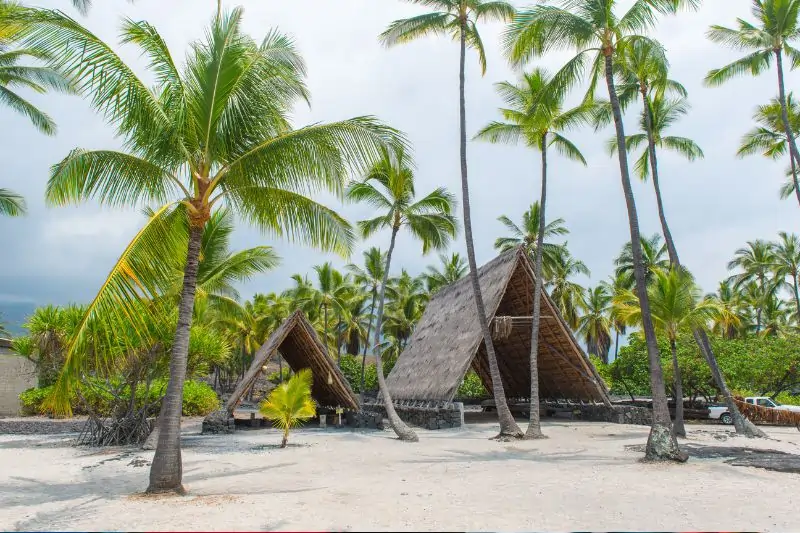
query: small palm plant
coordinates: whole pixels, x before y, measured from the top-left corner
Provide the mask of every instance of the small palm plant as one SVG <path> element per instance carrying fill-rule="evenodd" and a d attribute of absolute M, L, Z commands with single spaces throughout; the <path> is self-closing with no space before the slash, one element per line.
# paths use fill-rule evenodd
<path fill-rule="evenodd" d="M 275 427 L 283 430 L 283 436 L 280 448 L 286 448 L 290 430 L 301 425 L 303 421 L 316 416 L 316 406 L 311 396 L 312 374 L 311 369 L 302 369 L 291 377 L 288 381 L 277 386 L 260 406 L 260 412 L 268 419 L 272 421 Z"/>

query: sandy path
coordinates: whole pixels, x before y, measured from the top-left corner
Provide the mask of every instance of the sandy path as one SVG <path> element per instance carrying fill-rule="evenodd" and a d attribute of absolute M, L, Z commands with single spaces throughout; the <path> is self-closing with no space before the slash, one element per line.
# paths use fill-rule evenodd
<path fill-rule="evenodd" d="M 152 452 L 122 449 L 98 450 L 68 448 L 64 437 L 0 436 L 0 529 L 9 530 L 252 530 L 540 530 L 784 531 L 797 529 L 800 498 L 800 475 L 727 465 L 720 459 L 694 459 L 685 465 L 656 465 L 639 463 L 640 454 L 626 449 L 627 445 L 644 443 L 648 428 L 597 423 L 545 422 L 546 441 L 501 444 L 488 440 L 498 429 L 493 423 L 473 424 L 467 429 L 420 433 L 420 444 L 404 444 L 391 438 L 392 433 L 306 430 L 294 433 L 289 450 L 274 449 L 279 438 L 273 430 L 245 431 L 229 437 L 198 436 L 196 423 L 185 429 L 184 480 L 191 496 L 153 499 L 135 495 L 147 486 L 148 466 L 135 466 L 152 458 Z M 800 453 L 800 433 L 793 429 L 768 429 L 778 441 L 718 440 L 712 436 L 724 428 L 691 425 L 689 442 L 719 446 L 751 446 Z"/>

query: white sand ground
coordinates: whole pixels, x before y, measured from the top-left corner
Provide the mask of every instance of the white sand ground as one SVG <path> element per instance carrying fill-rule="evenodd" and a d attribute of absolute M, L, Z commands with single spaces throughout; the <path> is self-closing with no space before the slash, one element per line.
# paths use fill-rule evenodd
<path fill-rule="evenodd" d="M 189 420 L 184 429 L 184 479 L 189 496 L 148 498 L 138 494 L 146 487 L 149 467 L 136 465 L 152 459 L 152 452 L 118 448 L 101 450 L 69 447 L 65 437 L 0 436 L 0 530 L 100 530 L 113 531 L 204 530 L 418 530 L 705 531 L 788 531 L 800 529 L 800 475 L 727 465 L 722 459 L 693 459 L 686 465 L 646 464 L 626 446 L 645 443 L 647 427 L 551 420 L 544 425 L 548 441 L 500 443 L 488 439 L 498 431 L 496 423 L 475 423 L 462 430 L 421 431 L 418 445 L 393 440 L 391 431 L 301 430 L 290 437 L 295 446 L 282 450 L 273 447 L 280 439 L 274 430 L 245 431 L 226 437 L 200 436 L 198 420 Z M 713 435 L 728 432 L 726 427 L 692 425 L 688 442 L 718 446 L 748 446 L 800 453 L 800 432 L 793 428 L 768 428 L 775 441 L 717 440 Z"/>

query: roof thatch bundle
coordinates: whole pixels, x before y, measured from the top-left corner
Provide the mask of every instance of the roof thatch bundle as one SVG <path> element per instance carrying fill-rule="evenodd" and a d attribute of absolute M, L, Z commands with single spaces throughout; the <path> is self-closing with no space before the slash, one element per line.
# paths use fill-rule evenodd
<path fill-rule="evenodd" d="M 474 369 L 488 390 L 492 390 L 488 361 L 478 320 L 470 281 L 467 277 L 439 291 L 429 303 L 409 342 L 387 379 L 387 385 L 394 400 L 452 401 L 469 368 Z M 491 322 L 496 353 L 506 395 L 510 398 L 528 398 L 530 394 L 530 345 L 534 282 L 533 265 L 523 248 L 519 248 L 502 254 L 479 269 L 479 276 L 488 318 Z M 610 404 L 606 387 L 548 295 L 542 292 L 538 361 L 541 399 L 567 399 Z"/>
<path fill-rule="evenodd" d="M 328 355 L 312 326 L 299 309 L 284 321 L 258 350 L 249 369 L 226 403 L 225 408 L 231 415 L 246 392 L 253 384 L 264 366 L 276 353 L 280 354 L 294 373 L 308 367 L 313 374 L 312 397 L 322 407 L 340 407 L 354 410 L 358 409 L 358 401 L 345 377 Z"/>

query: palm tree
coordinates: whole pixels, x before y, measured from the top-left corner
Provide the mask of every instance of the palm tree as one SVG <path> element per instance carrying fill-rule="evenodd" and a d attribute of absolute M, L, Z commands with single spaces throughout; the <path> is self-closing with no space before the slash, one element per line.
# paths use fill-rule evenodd
<path fill-rule="evenodd" d="M 606 287 L 606 292 L 615 297 L 624 291 L 633 289 L 632 279 L 628 276 L 624 274 L 614 274 L 606 281 L 600 283 Z M 617 359 L 619 348 L 619 337 L 627 332 L 627 326 L 624 320 L 616 313 L 616 309 L 612 306 L 610 312 L 610 316 L 615 332 L 615 344 L 614 359 Z"/>
<path fill-rule="evenodd" d="M 214 19 L 204 41 L 195 42 L 182 70 L 177 67 L 157 30 L 146 22 L 125 21 L 121 40 L 141 47 L 155 73 L 156 86 L 150 90 L 110 47 L 65 14 L 47 10 L 31 12 L 25 44 L 47 53 L 56 69 L 86 96 L 124 138 L 126 151 L 76 149 L 52 169 L 46 196 L 50 205 L 65 205 L 95 198 L 105 205 L 118 206 L 146 203 L 166 204 L 156 213 L 175 212 L 188 219 L 185 270 L 170 364 L 170 375 L 157 450 L 152 463 L 149 492 L 181 491 L 180 428 L 181 401 L 203 230 L 215 209 L 227 204 L 237 215 L 265 232 L 347 254 L 354 239 L 349 226 L 338 214 L 303 195 L 321 189 L 341 194 L 349 170 L 362 171 L 377 157 L 381 146 L 403 144 L 402 136 L 369 116 L 293 129 L 287 119 L 295 101 L 309 97 L 303 79 L 305 67 L 291 40 L 273 29 L 260 45 L 241 31 L 241 8 Z M 110 286 L 101 301 L 135 305 L 142 294 L 129 277 L 124 287 Z M 160 245 L 151 236 L 149 244 Z"/>
<path fill-rule="evenodd" d="M 20 216 L 24 214 L 26 210 L 25 202 L 23 197 L 7 189 L 0 188 L 0 215 L 13 216 Z"/>
<path fill-rule="evenodd" d="M 501 215 L 498 219 L 509 232 L 509 236 L 497 238 L 494 245 L 495 249 L 503 252 L 523 246 L 534 262 L 540 225 L 541 211 L 539 201 L 535 201 L 523 215 L 520 226 L 505 215 Z M 551 238 L 568 235 L 570 231 L 566 228 L 564 219 L 558 218 L 544 225 L 544 237 L 547 241 L 543 243 L 542 248 L 543 253 L 542 264 L 543 277 L 546 281 L 551 278 L 560 252 L 560 245 L 549 241 Z"/>
<path fill-rule="evenodd" d="M 588 290 L 586 300 L 585 313 L 580 317 L 578 331 L 586 343 L 588 353 L 599 357 L 604 363 L 608 364 L 608 355 L 611 344 L 611 329 L 612 325 L 611 314 L 611 307 L 612 297 L 605 285 L 601 284 Z"/>
<path fill-rule="evenodd" d="M 740 51 L 748 51 L 747 55 L 721 68 L 710 71 L 704 80 L 707 86 L 719 86 L 733 78 L 748 73 L 753 76 L 757 76 L 770 67 L 774 55 L 777 73 L 778 89 L 778 97 L 781 113 L 782 130 L 788 143 L 789 151 L 792 162 L 793 179 L 796 190 L 800 189 L 798 185 L 797 167 L 800 163 L 800 157 L 790 119 L 784 80 L 784 54 L 791 60 L 793 68 L 800 60 L 800 52 L 791 45 L 800 35 L 800 26 L 798 18 L 800 11 L 800 0 L 751 0 L 753 16 L 758 20 L 755 24 L 741 19 L 737 19 L 738 28 L 734 29 L 716 25 L 712 26 L 707 33 L 708 38 L 712 41 Z M 797 198 L 800 205 L 800 190 Z"/>
<path fill-rule="evenodd" d="M 364 263 L 364 269 L 352 264 L 347 267 L 354 276 L 354 282 L 369 292 L 371 296 L 370 313 L 370 320 L 368 321 L 362 357 L 361 379 L 360 382 L 362 395 L 365 388 L 365 381 L 366 359 L 373 322 L 373 318 L 376 311 L 375 307 L 379 289 L 382 285 L 385 273 L 386 258 L 386 254 L 382 252 L 377 247 L 373 247 L 363 253 Z"/>
<path fill-rule="evenodd" d="M 776 278 L 784 280 L 789 276 L 790 280 L 788 283 L 794 299 L 795 307 L 795 321 L 800 326 L 800 291 L 798 288 L 798 276 L 800 276 L 800 237 L 794 233 L 790 234 L 782 231 L 779 234 L 780 240 L 774 245 L 773 249 L 775 261 L 775 270 Z"/>
<path fill-rule="evenodd" d="M 494 385 L 494 394 L 500 426 L 500 437 L 517 437 L 523 435 L 508 408 L 479 282 L 472 230 L 467 161 L 465 82 L 466 46 L 477 51 L 482 74 L 486 72 L 486 58 L 484 46 L 476 25 L 480 22 L 511 20 L 515 13 L 514 7 L 503 0 L 408 0 L 434 9 L 435 11 L 407 19 L 394 21 L 380 37 L 386 46 L 409 42 L 415 39 L 431 35 L 447 35 L 460 43 L 459 77 L 460 163 L 464 230 L 471 281 L 477 316 L 487 353 L 491 378 Z"/>
<path fill-rule="evenodd" d="M 579 321 L 580 311 L 586 307 L 585 294 L 585 288 L 571 279 L 575 276 L 580 275 L 590 276 L 590 271 L 585 264 L 571 255 L 565 243 L 560 248 L 552 279 L 548 280 L 546 285 L 556 306 L 567 323 L 572 330 L 577 330 L 580 325 Z"/>
<path fill-rule="evenodd" d="M 653 424 L 646 448 L 646 457 L 652 459 L 671 459 L 684 461 L 688 458 L 679 448 L 670 430 L 670 420 L 656 336 L 650 315 L 637 212 L 630 179 L 621 106 L 614 79 L 615 69 L 614 64 L 619 44 L 641 38 L 640 34 L 654 27 L 659 13 L 674 13 L 679 7 L 695 7 L 699 0 L 636 0 L 624 14 L 618 15 L 619 0 L 561 0 L 558 6 L 537 5 L 519 13 L 506 31 L 504 38 L 507 55 L 512 62 L 518 64 L 534 57 L 539 57 L 550 51 L 567 49 L 578 52 L 555 76 L 553 90 L 566 91 L 590 64 L 590 85 L 586 101 L 592 101 L 598 80 L 604 73 L 617 139 L 621 182 L 627 207 L 637 294 L 642 307 L 643 327 L 648 353 L 654 414 Z"/>
<path fill-rule="evenodd" d="M 736 250 L 734 257 L 727 265 L 729 270 L 740 269 L 740 273 L 731 276 L 734 289 L 738 290 L 749 283 L 754 283 L 757 293 L 755 305 L 756 311 L 756 332 L 761 331 L 763 310 L 766 295 L 775 289 L 772 277 L 772 273 L 777 263 L 773 244 L 763 240 L 747 241 L 747 246 Z"/>
<path fill-rule="evenodd" d="M 588 124 L 595 114 L 595 104 L 586 102 L 573 109 L 563 110 L 566 92 L 550 91 L 551 76 L 545 69 L 535 69 L 531 74 L 524 74 L 519 86 L 505 81 L 496 86 L 508 107 L 500 110 L 505 122 L 492 122 L 480 131 L 476 138 L 495 142 L 516 143 L 523 142 L 530 148 L 539 150 L 541 154 L 541 189 L 539 203 L 538 229 L 534 247 L 531 243 L 526 246 L 529 253 L 533 247 L 535 281 L 532 316 L 530 364 L 531 371 L 530 422 L 525 437 L 530 439 L 542 438 L 539 416 L 538 342 L 541 308 L 541 295 L 543 280 L 543 259 L 545 234 L 547 227 L 545 215 L 547 190 L 548 147 L 553 146 L 563 155 L 586 165 L 586 160 L 576 146 L 560 133 L 581 124 Z"/>
<path fill-rule="evenodd" d="M 668 250 L 666 245 L 662 243 L 662 237 L 658 234 L 653 234 L 650 238 L 642 237 L 640 240 L 640 248 L 642 252 L 642 261 L 645 271 L 645 280 L 649 284 L 657 270 L 668 270 L 670 263 L 667 257 Z M 635 285 L 634 274 L 635 264 L 631 245 L 629 242 L 624 245 L 620 254 L 615 260 L 615 274 L 626 278 L 626 284 L 632 287 Z"/>
<path fill-rule="evenodd" d="M 769 104 L 758 106 L 753 116 L 757 126 L 746 133 L 737 152 L 738 158 L 756 154 L 776 160 L 786 156 L 788 149 L 788 145 L 783 124 L 781 103 L 778 98 L 772 98 Z M 786 104 L 792 136 L 795 140 L 800 133 L 800 104 L 793 98 L 793 93 L 789 92 L 786 97 Z M 790 169 L 788 173 L 789 180 L 781 191 L 781 198 L 786 199 L 792 194 L 796 195 L 798 201 L 800 204 L 800 191 L 797 186 L 797 166 L 795 160 L 790 157 Z"/>
<path fill-rule="evenodd" d="M 310 369 L 306 368 L 299 371 L 286 382 L 279 385 L 272 391 L 267 399 L 260 407 L 261 413 L 268 419 L 272 420 L 275 427 L 284 431 L 280 448 L 286 448 L 290 429 L 301 425 L 303 421 L 316 416 L 316 406 L 312 397 L 312 387 L 313 377 Z"/>
<path fill-rule="evenodd" d="M 655 272 L 654 278 L 648 289 L 650 298 L 653 321 L 657 328 L 669 341 L 673 366 L 676 409 L 674 427 L 675 435 L 686 437 L 683 415 L 683 402 L 681 373 L 677 357 L 677 342 L 679 330 L 690 328 L 705 328 L 717 311 L 713 301 L 701 298 L 701 292 L 691 275 L 684 269 L 674 268 L 667 271 L 659 270 Z M 627 292 L 619 296 L 615 302 L 620 313 L 630 325 L 641 325 L 641 309 L 633 292 Z"/>
<path fill-rule="evenodd" d="M 725 339 L 732 339 L 737 337 L 742 329 L 747 327 L 747 318 L 742 308 L 741 294 L 734 290 L 730 280 L 725 280 L 720 282 L 717 292 L 709 295 L 706 298 L 712 301 L 717 309 L 717 313 L 712 324 L 712 331 L 718 335 Z"/>
<path fill-rule="evenodd" d="M 452 212 L 456 199 L 441 186 L 418 201 L 415 197 L 415 182 L 410 157 L 403 149 L 392 151 L 385 149 L 381 160 L 370 170 L 362 181 L 351 183 L 347 190 L 347 198 L 352 201 L 368 203 L 383 214 L 371 219 L 359 221 L 358 225 L 363 237 L 367 238 L 382 229 L 391 228 L 391 235 L 377 309 L 374 349 L 379 386 L 391 426 L 401 440 L 417 441 L 418 437 L 397 415 L 384 379 L 381 358 L 377 348 L 380 344 L 387 282 L 397 235 L 401 228 L 407 228 L 412 235 L 421 241 L 423 254 L 433 249 L 445 249 L 457 231 L 457 222 Z"/>
<path fill-rule="evenodd" d="M 351 289 L 348 281 L 343 274 L 334 268 L 330 262 L 326 262 L 321 265 L 313 266 L 317 276 L 317 286 L 310 294 L 314 307 L 322 310 L 321 317 L 321 331 L 325 340 L 325 345 L 328 351 L 331 344 L 339 345 L 338 341 L 333 339 L 330 332 L 329 312 L 337 317 L 337 326 L 346 311 L 348 297 Z"/>
<path fill-rule="evenodd" d="M 464 277 L 468 271 L 468 267 L 463 257 L 458 252 L 453 252 L 449 257 L 444 254 L 440 254 L 441 270 L 432 265 L 428 266 L 425 273 L 422 275 L 425 281 L 427 290 L 431 296 L 441 289 L 454 283 Z"/>

